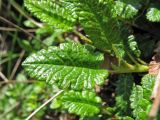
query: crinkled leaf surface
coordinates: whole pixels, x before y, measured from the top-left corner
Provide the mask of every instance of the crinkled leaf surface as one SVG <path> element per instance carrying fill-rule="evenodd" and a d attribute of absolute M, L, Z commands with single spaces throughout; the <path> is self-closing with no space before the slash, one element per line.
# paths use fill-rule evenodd
<path fill-rule="evenodd" d="M 75 11 L 78 17 L 78 20 L 80 24 L 84 29 L 84 30 L 87 35 L 92 41 L 94 46 L 96 46 L 98 49 L 110 52 L 114 54 L 116 54 L 117 57 L 121 58 L 123 57 L 125 52 L 124 50 L 123 41 L 127 32 L 125 27 L 118 21 L 114 18 L 111 16 L 113 16 L 112 11 L 114 4 L 115 3 L 111 0 L 112 1 L 94 0 L 66 0 L 68 1 L 75 6 Z M 125 31 L 125 34 L 122 33 Z M 116 52 L 119 51 L 121 52 Z"/>
<path fill-rule="evenodd" d="M 153 75 L 148 75 L 150 74 L 146 75 L 142 78 L 142 82 L 140 83 L 142 83 L 142 87 L 144 92 L 144 95 L 143 95 L 145 99 L 150 99 L 151 94 L 153 90 L 153 88 L 155 81 L 155 76 Z"/>
<path fill-rule="evenodd" d="M 152 22 L 160 22 L 160 9 L 152 7 L 150 8 L 149 9 L 146 15 L 148 20 Z"/>
<path fill-rule="evenodd" d="M 133 54 L 135 55 L 133 56 L 140 57 L 141 53 L 141 52 L 138 47 L 137 41 L 136 41 L 134 36 L 132 35 L 131 34 L 128 38 L 128 48 L 131 52 Z"/>
<path fill-rule="evenodd" d="M 44 102 L 42 101 L 46 101 L 48 97 L 53 93 L 49 92 L 53 90 L 53 89 L 40 82 L 29 84 L 27 84 L 27 81 L 23 79 L 24 76 L 20 78 L 22 79 L 17 78 L 19 79 L 15 80 L 16 84 L 5 85 L 5 86 L 0 88 L 0 95 L 1 93 L 0 100 L 0 119 L 3 120 L 25 120 L 28 115 L 30 114 Z M 39 113 L 34 116 L 34 119 L 40 120 L 41 118 L 45 113 L 47 106 L 45 106 Z M 11 110 L 12 107 L 12 111 L 9 113 L 7 112 Z M 17 103 L 17 101 L 20 101 L 21 99 L 21 102 Z M 18 105 L 18 110 L 17 108 Z M 6 114 L 7 113 L 9 114 Z M 22 114 L 19 114 L 20 113 Z M 5 114 L 7 115 L 4 115 Z"/>
<path fill-rule="evenodd" d="M 155 77 L 151 75 L 147 74 L 149 75 L 145 75 L 142 79 L 142 86 L 138 85 L 134 86 L 133 89 L 132 93 L 130 97 L 131 105 L 132 110 L 133 108 L 133 116 L 137 119 L 135 120 L 147 119 L 147 118 L 149 111 L 149 110 L 151 106 L 151 102 L 150 98 L 151 92 L 153 88 L 154 82 Z"/>
<path fill-rule="evenodd" d="M 75 12 L 78 14 L 80 23 L 84 28 L 84 30 L 87 34 L 90 39 L 92 40 L 94 45 L 98 48 L 102 50 L 106 50 L 116 54 L 117 57 L 121 58 L 123 57 L 125 53 L 123 43 L 124 37 L 125 39 L 123 32 L 124 32 L 123 25 L 115 19 L 112 16 L 112 10 L 114 5 L 113 2 L 109 2 L 109 1 L 105 4 L 103 4 L 97 1 L 87 0 L 79 0 L 79 3 L 81 3 L 75 6 L 79 9 Z M 121 52 L 116 52 L 119 51 Z M 127 33 L 126 31 L 125 33 Z M 123 37 L 122 35 L 123 34 Z"/>
<path fill-rule="evenodd" d="M 108 74 L 107 70 L 105 70 L 99 69 L 99 66 L 103 60 L 103 54 L 102 54 L 98 52 L 94 52 L 94 48 L 89 46 L 84 46 L 80 44 L 76 43 L 64 43 L 57 47 L 50 47 L 46 50 L 42 50 L 28 57 L 23 63 L 23 65 L 30 76 L 39 80 L 45 80 L 48 82 L 46 83 L 54 84 L 58 85 L 61 88 L 69 88 L 77 90 L 86 89 L 91 89 L 96 85 L 94 84 L 102 85 L 104 81 L 108 75 Z"/>
<path fill-rule="evenodd" d="M 130 102 L 129 100 L 133 85 L 133 80 L 134 82 L 133 76 L 130 74 L 121 74 L 123 75 L 119 75 L 117 84 L 116 93 L 116 107 L 118 111 L 118 116 L 122 116 L 121 117 L 123 116 L 130 115 L 131 112 L 130 107 Z"/>
<path fill-rule="evenodd" d="M 132 93 L 131 97 L 130 98 L 131 103 L 131 107 L 133 110 L 133 114 L 136 118 L 141 110 L 142 111 L 143 111 L 141 107 L 139 105 L 140 102 L 143 98 L 143 88 L 142 87 L 137 85 L 137 86 L 134 87 Z"/>
<path fill-rule="evenodd" d="M 134 17 L 138 12 L 138 9 L 137 9 L 133 6 L 130 4 L 123 2 L 123 0 L 118 0 L 120 1 L 115 1 L 116 5 L 115 3 L 114 10 L 113 11 L 115 15 L 120 16 L 122 18 L 126 19 L 130 19 Z"/>
<path fill-rule="evenodd" d="M 80 92 L 70 91 L 66 91 L 65 93 L 60 96 L 59 96 L 57 100 L 61 103 L 61 108 L 64 109 L 68 110 L 69 113 L 75 113 L 76 115 L 85 116 L 92 116 L 100 112 L 100 109 L 102 101 L 101 101 L 100 97 L 96 96 L 97 95 L 93 92 L 85 91 Z M 53 102 L 55 102 L 54 100 Z"/>
<path fill-rule="evenodd" d="M 123 43 L 126 38 L 127 38 L 128 34 L 128 30 L 126 29 L 127 27 L 115 18 L 113 16 L 112 9 L 114 9 L 114 5 L 115 5 L 114 1 L 98 0 L 51 0 L 53 1 L 47 0 L 40 0 L 42 1 L 34 0 L 25 0 L 25 5 L 28 9 L 30 11 L 41 20 L 46 23 L 48 24 L 64 30 L 72 30 L 73 26 L 77 23 L 78 23 L 83 27 L 85 32 L 87 35 L 92 41 L 94 46 L 101 50 L 107 51 L 111 53 L 117 55 L 115 56 L 121 59 L 124 58 L 125 54 L 125 47 Z M 128 14 L 128 8 L 127 10 L 126 14 L 127 12 Z"/>
<path fill-rule="evenodd" d="M 60 1 L 62 2 L 55 0 L 24 0 L 25 5 L 27 9 L 31 12 L 38 18 L 42 21 L 57 28 L 59 28 L 65 30 L 71 30 L 75 24 L 77 16 L 76 15 L 74 12 L 74 8 L 73 8 L 72 4 L 70 4 L 62 0 Z"/>

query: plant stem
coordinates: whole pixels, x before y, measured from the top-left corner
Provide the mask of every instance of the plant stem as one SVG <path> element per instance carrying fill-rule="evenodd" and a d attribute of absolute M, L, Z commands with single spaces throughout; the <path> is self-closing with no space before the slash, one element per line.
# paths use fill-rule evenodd
<path fill-rule="evenodd" d="M 85 43 L 92 44 L 92 41 L 88 38 L 79 32 L 75 30 L 73 32 L 81 38 Z"/>
<path fill-rule="evenodd" d="M 39 111 L 50 102 L 63 92 L 65 90 L 61 90 L 53 96 L 43 104 L 39 107 L 24 120 L 29 120 Z"/>
<path fill-rule="evenodd" d="M 133 65 L 126 63 L 124 63 L 126 64 L 121 66 L 114 68 L 113 72 L 112 70 L 109 72 L 114 73 L 118 73 L 116 74 L 123 73 L 132 73 L 143 72 L 147 72 L 149 68 L 147 65 L 140 65 L 142 64 Z"/>
<path fill-rule="evenodd" d="M 134 58 L 128 51 L 126 51 L 128 56 L 132 61 L 132 62 L 136 64 L 136 65 L 139 64 Z"/>
<path fill-rule="evenodd" d="M 132 61 L 133 62 L 136 64 L 140 64 L 138 63 L 146 65 L 147 63 L 140 59 L 141 58 L 134 59 L 134 58 L 127 50 L 127 54 L 128 56 Z"/>
<path fill-rule="evenodd" d="M 137 58 L 137 61 L 142 64 L 147 65 L 147 63 L 139 58 Z"/>

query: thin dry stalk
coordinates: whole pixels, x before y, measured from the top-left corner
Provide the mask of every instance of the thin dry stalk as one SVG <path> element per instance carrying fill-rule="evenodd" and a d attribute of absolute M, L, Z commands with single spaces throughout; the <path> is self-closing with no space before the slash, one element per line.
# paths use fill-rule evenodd
<path fill-rule="evenodd" d="M 63 92 L 65 90 L 61 90 L 58 92 L 48 100 L 38 108 L 25 119 L 28 120 L 29 120 L 39 111 L 50 102 Z"/>
<path fill-rule="evenodd" d="M 9 81 L 5 75 L 1 72 L 0 73 L 0 77 L 6 82 L 8 82 Z"/>

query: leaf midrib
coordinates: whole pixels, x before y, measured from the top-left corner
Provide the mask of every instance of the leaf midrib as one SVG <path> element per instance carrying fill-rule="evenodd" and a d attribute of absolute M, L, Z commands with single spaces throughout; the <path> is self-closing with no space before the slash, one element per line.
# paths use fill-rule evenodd
<path fill-rule="evenodd" d="M 21 65 L 26 66 L 35 65 L 39 66 L 37 65 L 46 65 L 59 66 L 73 67 L 79 68 L 83 68 L 97 70 L 105 70 L 103 69 L 98 68 L 100 67 L 96 67 L 92 66 L 94 67 L 88 66 L 81 65 L 83 66 L 71 65 L 59 64 L 45 63 L 24 63 Z"/>

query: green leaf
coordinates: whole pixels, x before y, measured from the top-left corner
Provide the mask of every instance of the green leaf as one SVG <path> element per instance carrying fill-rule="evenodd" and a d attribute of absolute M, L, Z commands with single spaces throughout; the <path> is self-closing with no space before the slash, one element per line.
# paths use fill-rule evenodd
<path fill-rule="evenodd" d="M 51 96 L 51 92 L 49 91 L 53 91 L 53 89 L 40 82 L 29 84 L 26 82 L 22 82 L 22 78 L 19 82 L 19 80 L 14 81 L 17 83 L 15 84 L 11 84 L 5 85 L 5 86 L 0 88 L 0 109 L 0 119 L 3 120 L 23 120 L 28 117 L 28 115 L 32 113 L 33 111 L 34 110 L 43 104 L 43 101 L 46 101 L 49 96 Z M 45 114 L 45 109 L 46 111 L 47 107 L 46 105 L 40 112 L 33 117 L 38 120 Z M 18 107 L 20 109 L 15 109 Z M 8 113 L 9 110 L 11 112 Z M 21 102 L 17 102 L 20 101 L 21 99 Z M 11 110 L 12 107 L 12 112 Z M 19 114 L 20 113 L 22 114 Z"/>
<path fill-rule="evenodd" d="M 138 85 L 134 87 L 132 93 L 132 94 L 130 98 L 131 103 L 131 107 L 133 110 L 133 116 L 136 117 L 140 117 L 138 116 L 139 112 L 143 111 L 143 109 L 139 106 L 139 102 L 143 99 L 143 88 L 140 86 Z"/>
<path fill-rule="evenodd" d="M 57 29 L 55 29 L 51 26 L 46 25 L 40 28 L 39 28 L 36 30 L 36 35 L 45 35 L 45 34 L 53 34 L 54 32 L 58 31 Z M 61 31 L 59 30 L 59 31 Z"/>
<path fill-rule="evenodd" d="M 31 28 L 35 28 L 38 27 L 34 24 L 33 23 L 33 22 L 29 20 L 25 20 L 23 24 L 27 27 Z"/>
<path fill-rule="evenodd" d="M 97 95 L 93 92 L 85 91 L 80 92 L 70 91 L 69 92 L 65 92 L 61 97 L 60 99 L 62 102 L 62 107 L 63 109 L 67 109 L 69 113 L 75 113 L 76 115 L 85 116 L 92 116 L 99 113 L 100 111 L 101 104 L 102 102 L 100 98 L 101 97 L 95 96 Z"/>
<path fill-rule="evenodd" d="M 84 46 L 80 44 L 76 43 L 64 43 L 57 47 L 50 47 L 46 50 L 42 50 L 28 57 L 23 63 L 23 65 L 30 76 L 39 80 L 45 80 L 48 82 L 46 83 L 54 84 L 58 85 L 61 89 L 69 88 L 77 90 L 86 89 L 91 89 L 96 85 L 94 84 L 102 85 L 108 74 L 107 70 L 99 69 L 99 67 L 104 58 L 102 54 L 98 52 L 94 52 L 94 48 L 90 46 Z"/>
<path fill-rule="evenodd" d="M 61 101 L 57 99 L 54 99 L 51 104 L 50 107 L 52 109 L 56 109 L 60 107 L 61 107 Z"/>
<path fill-rule="evenodd" d="M 152 89 L 153 89 L 154 80 L 154 76 L 147 74 L 149 75 L 145 75 L 142 79 L 142 86 L 138 85 L 134 86 L 133 89 L 132 94 L 130 98 L 131 103 L 131 107 L 133 110 L 133 116 L 137 119 L 135 120 L 143 119 L 141 120 L 146 119 L 147 119 L 148 114 L 149 110 L 151 107 L 151 103 L 152 103 L 150 99 Z"/>
<path fill-rule="evenodd" d="M 154 85 L 155 81 L 155 76 L 153 75 L 148 74 L 146 75 L 142 78 L 142 82 L 140 83 L 142 83 L 142 87 L 144 92 L 144 98 L 146 99 L 150 99 L 151 93 L 152 93 L 152 89 Z"/>
<path fill-rule="evenodd" d="M 138 47 L 137 43 L 134 36 L 132 35 L 131 34 L 128 38 L 128 45 L 129 49 L 136 57 L 140 57 L 141 53 L 141 52 Z"/>
<path fill-rule="evenodd" d="M 16 80 L 19 81 L 26 81 L 27 79 L 26 75 L 23 73 L 18 73 L 16 77 Z"/>
<path fill-rule="evenodd" d="M 122 1 L 124 0 L 118 0 L 120 1 L 115 1 L 116 3 L 114 7 L 114 10 L 113 11 L 116 16 L 120 16 L 122 18 L 126 19 L 130 19 L 134 17 L 138 12 L 138 9 L 137 9 L 133 6 L 130 4 L 123 2 Z"/>
<path fill-rule="evenodd" d="M 130 102 L 129 100 L 133 85 L 133 80 L 134 80 L 131 74 L 121 74 L 123 75 L 119 75 L 118 82 L 117 81 L 116 96 L 116 108 L 118 111 L 118 116 L 122 116 L 121 117 L 123 116 L 130 115 Z"/>
<path fill-rule="evenodd" d="M 60 39 L 59 38 L 61 37 L 62 33 L 62 31 L 58 30 L 54 30 L 54 33 L 52 30 L 52 34 L 43 40 L 43 43 L 47 45 L 48 46 L 55 45 L 60 42 L 64 42 L 63 41 L 62 39 L 64 38 Z"/>
<path fill-rule="evenodd" d="M 79 21 L 79 22 L 84 29 L 84 30 L 87 35 L 92 41 L 94 45 L 95 46 L 99 49 L 102 50 L 107 51 L 114 54 L 119 58 L 123 58 L 125 51 L 124 52 L 123 40 L 127 37 L 125 36 L 127 32 L 125 27 L 115 18 L 113 17 L 112 10 L 114 6 L 114 2 L 111 0 L 106 2 L 95 0 L 67 0 L 70 1 L 75 7 L 75 11 L 78 17 Z M 125 34 L 122 33 L 125 32 Z"/>
<path fill-rule="evenodd" d="M 48 24 L 64 30 L 71 30 L 75 24 L 77 15 L 74 13 L 74 9 L 72 5 L 62 0 L 59 1 L 55 0 L 25 0 L 24 3 L 27 9 L 32 13 L 38 18 L 42 21 Z"/>
<path fill-rule="evenodd" d="M 34 51 L 33 47 L 29 41 L 28 40 L 24 40 L 20 39 L 22 40 L 18 40 L 19 46 L 23 49 L 28 52 L 33 52 Z"/>
<path fill-rule="evenodd" d="M 79 22 L 82 27 L 83 27 L 86 34 L 92 41 L 94 46 L 101 50 L 106 51 L 114 55 L 121 60 L 125 55 L 125 50 L 124 41 L 127 40 L 128 32 L 127 27 L 121 22 L 116 19 L 118 18 L 113 17 L 115 13 L 113 9 L 114 9 L 115 3 L 113 0 L 105 1 L 107 0 L 94 0 L 96 1 L 90 0 L 61 0 L 57 1 L 55 0 L 51 1 L 47 0 L 40 1 L 32 0 L 25 0 L 25 3 L 26 7 L 40 19 L 44 22 L 49 23 L 47 24 L 53 25 L 64 30 L 71 30 L 76 23 Z M 126 13 L 129 13 L 128 10 L 131 11 L 129 6 Z M 134 14 L 133 12 L 130 14 Z"/>
<path fill-rule="evenodd" d="M 147 14 L 146 15 L 148 20 L 152 22 L 160 22 L 160 9 L 152 7 L 150 9 L 149 7 Z"/>

